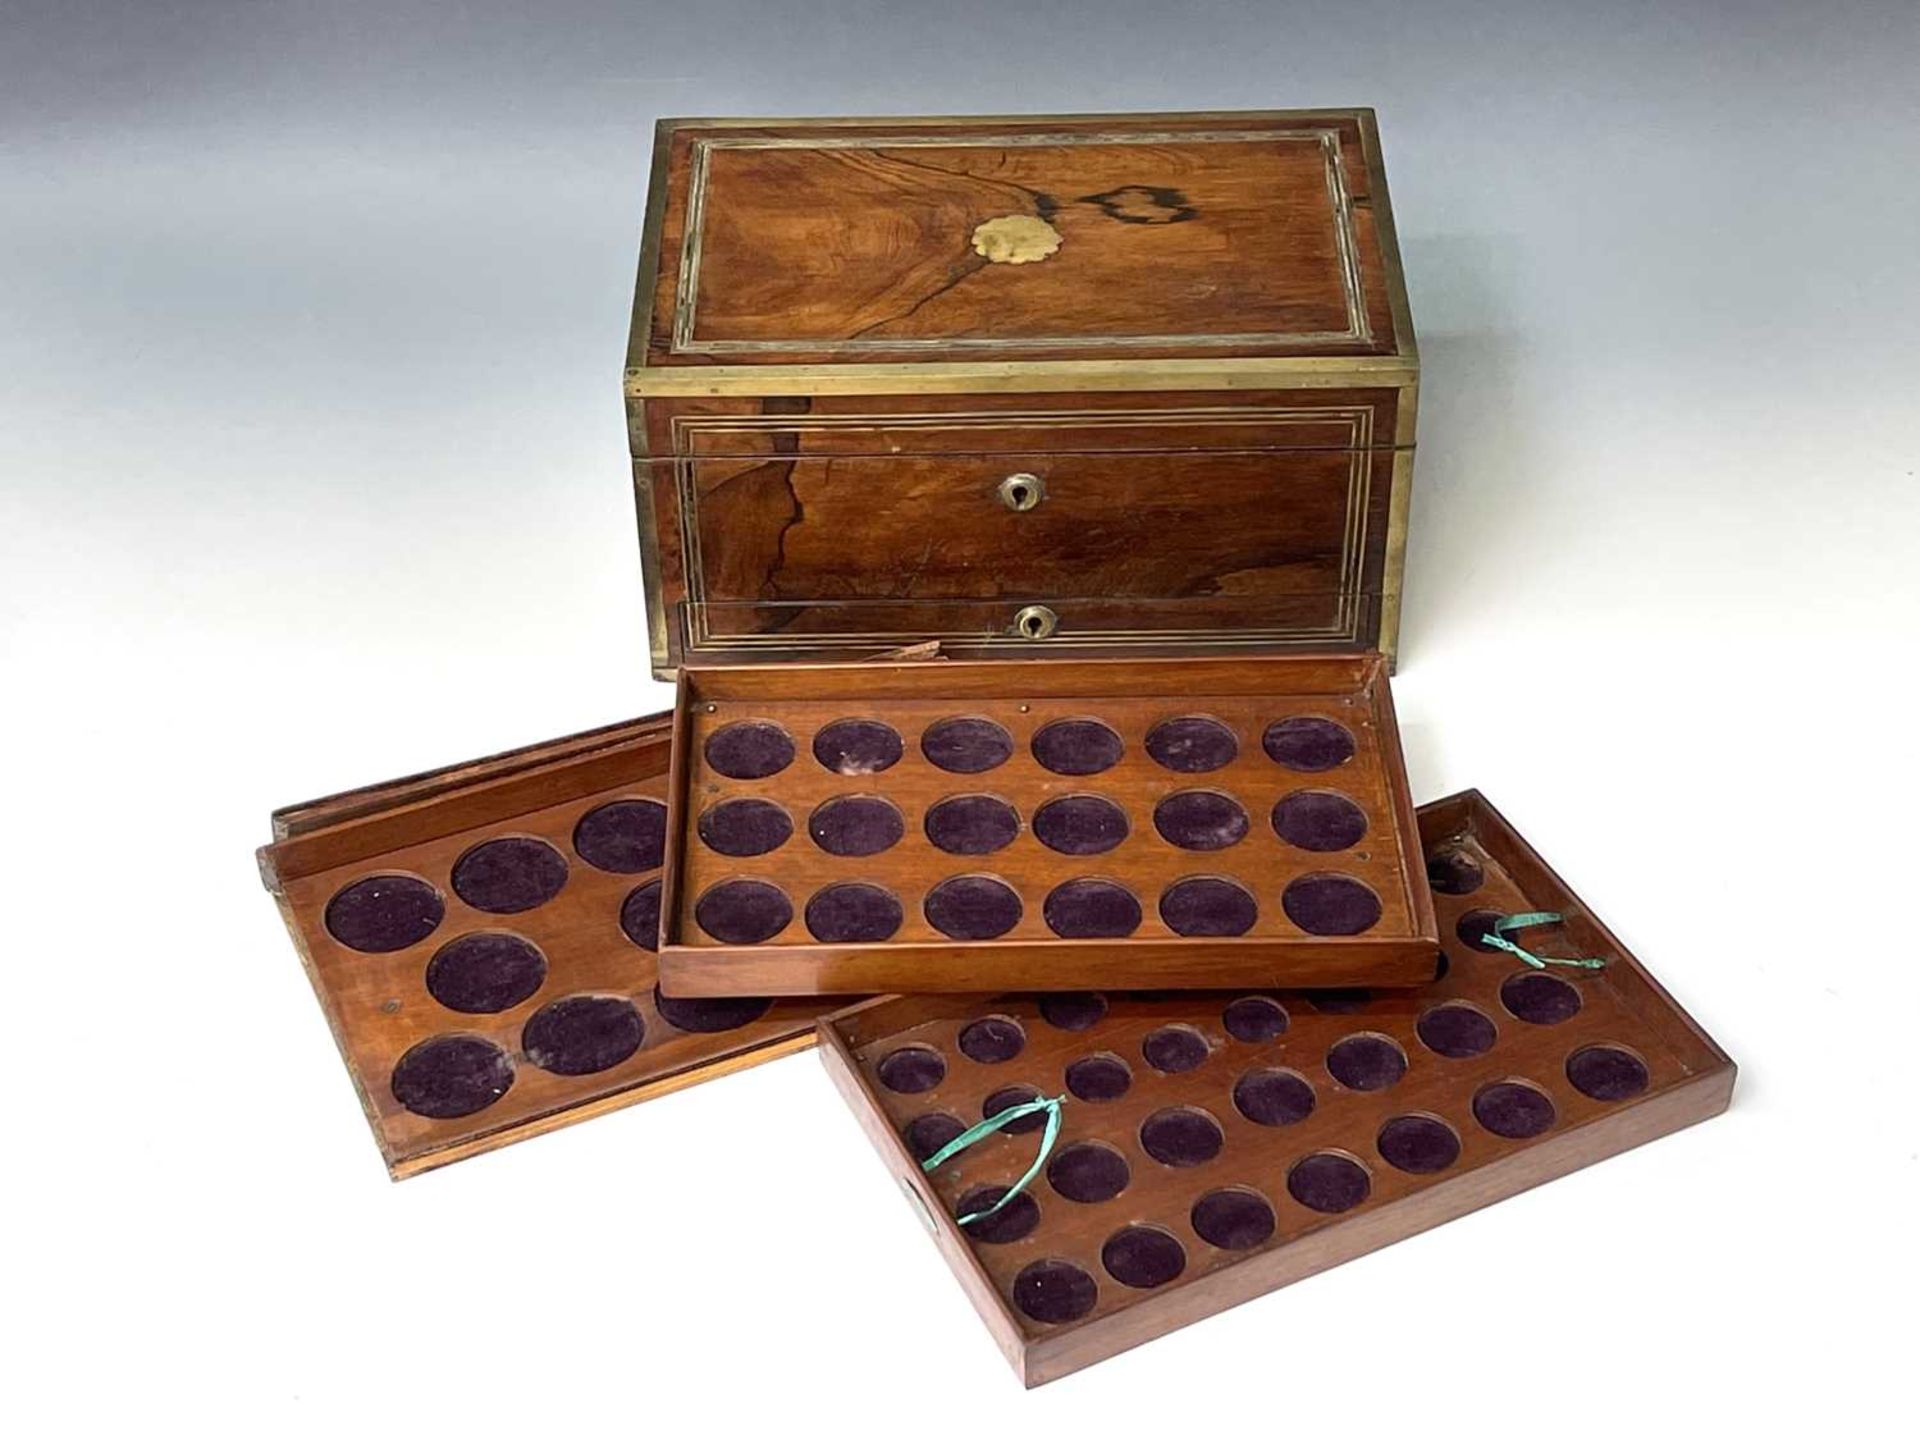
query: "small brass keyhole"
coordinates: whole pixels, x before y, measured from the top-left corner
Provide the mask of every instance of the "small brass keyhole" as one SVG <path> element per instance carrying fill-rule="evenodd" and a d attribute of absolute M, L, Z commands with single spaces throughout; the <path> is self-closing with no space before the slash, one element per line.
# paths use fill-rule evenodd
<path fill-rule="evenodd" d="M 1058 625 L 1058 615 L 1047 606 L 1036 604 L 1021 608 L 1014 616 L 1013 630 L 1016 635 L 1031 640 L 1042 640 L 1054 634 Z"/>
<path fill-rule="evenodd" d="M 1021 472 L 1009 475 L 999 483 L 998 492 L 1001 501 L 1010 510 L 1021 512 L 1032 510 L 1041 502 L 1045 495 L 1045 484 L 1037 475 Z"/>

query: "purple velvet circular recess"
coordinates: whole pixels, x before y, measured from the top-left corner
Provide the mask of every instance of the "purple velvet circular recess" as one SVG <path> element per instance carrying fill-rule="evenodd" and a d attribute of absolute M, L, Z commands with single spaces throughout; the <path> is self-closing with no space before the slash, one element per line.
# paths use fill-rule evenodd
<path fill-rule="evenodd" d="M 1577 989 L 1563 979 L 1537 971 L 1527 970 L 1511 976 L 1501 985 L 1500 998 L 1503 1006 L 1519 1020 L 1538 1025 L 1557 1024 L 1569 1019 L 1581 1009 L 1582 999 Z"/>
<path fill-rule="evenodd" d="M 1153 818 L 1156 831 L 1169 843 L 1182 849 L 1197 851 L 1213 851 L 1227 848 L 1240 842 L 1248 832 L 1250 823 L 1244 808 L 1230 796 L 1212 790 L 1189 790 L 1167 795 L 1156 804 Z"/>
<path fill-rule="evenodd" d="M 1152 1068 L 1163 1073 L 1181 1073 L 1195 1069 L 1205 1062 L 1210 1053 L 1210 1046 L 1198 1030 L 1186 1025 L 1170 1025 L 1157 1028 L 1145 1036 L 1141 1046 L 1143 1057 Z"/>
<path fill-rule="evenodd" d="M 754 798 L 740 798 L 722 801 L 703 812 L 697 822 L 698 835 L 703 844 L 717 853 L 731 857 L 747 857 L 765 854 L 777 849 L 792 836 L 793 822 L 784 809 L 771 801 Z"/>
<path fill-rule="evenodd" d="M 613 873 L 630 874 L 660 868 L 665 847 L 666 807 L 653 800 L 621 800 L 602 805 L 584 814 L 574 829 L 572 840 L 576 852 L 593 867 Z"/>
<path fill-rule="evenodd" d="M 1461 1142 L 1450 1126 L 1431 1116 L 1411 1114 L 1394 1117 L 1385 1123 L 1377 1136 L 1376 1147 L 1382 1158 L 1395 1168 L 1410 1174 L 1431 1174 L 1449 1168 L 1461 1154 Z"/>
<path fill-rule="evenodd" d="M 644 1022 L 635 1007 L 622 997 L 579 995 L 556 1000 L 538 1010 L 524 1026 L 520 1042 L 527 1059 L 541 1069 L 560 1075 L 576 1076 L 601 1072 L 627 1059 L 639 1049 L 644 1035 Z"/>
<path fill-rule="evenodd" d="M 876 1075 L 882 1085 L 896 1093 L 909 1094 L 922 1093 L 936 1088 L 946 1076 L 946 1062 L 939 1052 L 928 1046 L 908 1045 L 892 1051 L 882 1057 L 876 1066 Z"/>
<path fill-rule="evenodd" d="M 1095 795 L 1070 795 L 1048 800 L 1033 815 L 1034 836 L 1044 845 L 1058 853 L 1077 856 L 1107 853 L 1126 839 L 1130 828 L 1125 812 L 1114 802 Z"/>
<path fill-rule="evenodd" d="M 1103 1265 L 1113 1278 L 1132 1288 L 1147 1289 L 1162 1285 L 1178 1277 L 1185 1270 L 1186 1260 L 1183 1248 L 1172 1235 L 1154 1226 L 1130 1225 L 1114 1233 L 1103 1245 L 1101 1255 Z"/>
<path fill-rule="evenodd" d="M 824 943 L 873 943 L 890 939 L 904 921 L 904 908 L 894 895 L 880 886 L 864 882 L 840 882 L 825 887 L 809 898 L 804 915 L 807 928 L 814 938 Z"/>
<path fill-rule="evenodd" d="M 1108 1004 L 1103 995 L 1091 992 L 1060 992 L 1042 996 L 1038 1003 L 1040 1014 L 1049 1025 L 1062 1030 L 1078 1032 L 1090 1029 L 1106 1016 Z"/>
<path fill-rule="evenodd" d="M 1289 1070 L 1268 1068 L 1251 1071 L 1239 1078 L 1233 1089 L 1233 1101 L 1237 1110 L 1250 1121 L 1265 1126 L 1283 1126 L 1297 1123 L 1313 1113 L 1317 1101 L 1312 1086 L 1301 1075 Z"/>
<path fill-rule="evenodd" d="M 1531 1138 L 1550 1128 L 1556 1117 L 1555 1107 L 1544 1093 L 1527 1084 L 1504 1080 L 1485 1086 L 1473 1097 L 1472 1110 L 1475 1118 L 1485 1129 L 1502 1138 L 1515 1139 Z"/>
<path fill-rule="evenodd" d="M 713 938 L 725 944 L 748 945 L 764 942 L 785 929 L 792 919 L 792 905 L 783 892 L 768 882 L 749 879 L 736 879 L 718 883 L 699 897 L 695 907 L 695 919 L 700 928 Z"/>
<path fill-rule="evenodd" d="M 828 853 L 840 857 L 859 858 L 881 853 L 899 842 L 905 834 L 905 822 L 898 809 L 891 802 L 876 796 L 850 795 L 829 799 L 814 809 L 808 823 L 809 835 L 817 846 Z"/>
<path fill-rule="evenodd" d="M 1210 1161 L 1219 1154 L 1224 1144 L 1224 1134 L 1218 1122 L 1206 1112 L 1194 1107 L 1173 1107 L 1157 1111 L 1147 1117 L 1140 1126 L 1139 1137 L 1143 1150 L 1158 1163 L 1174 1167 L 1190 1167 Z"/>
<path fill-rule="evenodd" d="M 1016 1305 L 1025 1316 L 1039 1323 L 1060 1324 L 1080 1319 L 1092 1311 L 1097 1300 L 1097 1286 L 1092 1277 L 1081 1268 L 1063 1260 L 1048 1259 L 1034 1262 L 1019 1272 L 1014 1281 L 1013 1296 Z"/>
<path fill-rule="evenodd" d="M 964 1133 L 967 1127 L 960 1119 L 948 1113 L 935 1111 L 918 1116 L 904 1128 L 903 1138 L 909 1150 L 917 1160 L 924 1162 Z"/>
<path fill-rule="evenodd" d="M 964 1226 L 963 1233 L 977 1242 L 992 1244 L 1010 1243 L 1024 1238 L 1036 1229 L 1040 1220 L 1040 1208 L 1031 1194 L 1023 1192 L 994 1214 Z M 954 1212 L 956 1219 L 985 1212 L 1001 1200 L 1009 1188 L 1001 1184 L 970 1188 L 959 1198 Z"/>
<path fill-rule="evenodd" d="M 537 946 L 519 936 L 495 930 L 462 935 L 439 949 L 426 966 L 425 983 L 430 994 L 447 1009 L 469 1014 L 490 1014 L 505 1011 L 533 996 L 544 982 L 548 964 Z"/>
<path fill-rule="evenodd" d="M 1271 823 L 1276 834 L 1282 841 L 1299 849 L 1324 853 L 1352 848 L 1367 832 L 1367 819 L 1359 806 L 1345 796 L 1331 791 L 1303 790 L 1284 795 L 1275 805 L 1271 813 Z"/>
<path fill-rule="evenodd" d="M 1271 724 L 1263 734 L 1262 745 L 1269 758 L 1288 769 L 1304 772 L 1321 772 L 1336 768 L 1353 758 L 1356 748 L 1352 734 L 1344 727 L 1332 721 L 1315 717 L 1294 717 Z"/>
<path fill-rule="evenodd" d="M 1247 996 L 1230 1002 L 1224 1009 L 1222 1019 L 1224 1027 L 1233 1038 L 1244 1043 L 1259 1043 L 1276 1038 L 1287 1031 L 1290 1021 L 1287 1011 L 1278 1002 L 1263 996 Z"/>
<path fill-rule="evenodd" d="M 1362 1012 L 1372 1001 L 1373 993 L 1370 989 L 1361 987 L 1336 987 L 1312 991 L 1307 996 L 1308 1002 L 1316 1012 L 1331 1014 L 1348 1014 Z"/>
<path fill-rule="evenodd" d="M 1040 1099 L 1040 1093 L 1029 1085 L 1011 1085 L 992 1092 L 982 1103 L 982 1118 L 992 1118 L 1008 1108 Z M 1045 1112 L 1035 1111 L 1008 1123 L 1000 1133 L 1012 1135 L 1023 1135 L 1039 1131 L 1046 1123 Z"/>
<path fill-rule="evenodd" d="M 1435 892 L 1455 896 L 1470 894 L 1483 883 L 1484 873 L 1480 863 L 1464 850 L 1452 846 L 1435 850 L 1428 856 L 1426 866 L 1430 886 Z"/>
<path fill-rule="evenodd" d="M 1473 1005 L 1457 1001 L 1442 1004 L 1425 1011 L 1417 1021 L 1416 1030 L 1421 1042 L 1436 1054 L 1451 1059 L 1470 1058 L 1488 1052 L 1496 1042 L 1497 1030 L 1491 1019 Z"/>
<path fill-rule="evenodd" d="M 567 881 L 567 861 L 551 844 L 533 837 L 511 836 L 488 841 L 467 850 L 454 864 L 451 874 L 451 886 L 463 901 L 475 909 L 496 914 L 513 914 L 532 909 L 555 897 Z"/>
<path fill-rule="evenodd" d="M 958 1048 L 970 1059 L 981 1064 L 998 1064 L 1013 1059 L 1022 1051 L 1026 1042 L 1025 1032 L 1017 1022 L 1007 1016 L 993 1015 L 970 1022 L 958 1033 Z"/>
<path fill-rule="evenodd" d="M 343 945 L 364 953 L 391 953 L 420 942 L 435 930 L 444 916 L 444 903 L 436 889 L 425 881 L 407 874 L 378 874 L 355 881 L 334 894 L 325 910 L 325 925 L 331 935 Z"/>
<path fill-rule="evenodd" d="M 1074 939 L 1117 938 L 1131 935 L 1141 923 L 1142 911 L 1138 899 L 1123 886 L 1111 880 L 1084 877 L 1067 880 L 1049 893 L 1043 904 L 1043 919 L 1049 929 L 1062 938 Z"/>
<path fill-rule="evenodd" d="M 1287 1191 L 1301 1204 L 1320 1213 L 1336 1214 L 1350 1210 L 1365 1200 L 1370 1192 L 1370 1178 L 1364 1167 L 1346 1156 L 1330 1152 L 1318 1152 L 1302 1158 L 1293 1165 L 1287 1176 Z"/>
<path fill-rule="evenodd" d="M 1130 1169 L 1121 1153 L 1108 1145 L 1095 1140 L 1069 1145 L 1058 1152 L 1047 1167 L 1047 1178 L 1052 1188 L 1065 1198 L 1076 1203 L 1089 1204 L 1104 1202 L 1122 1193 L 1131 1181 Z"/>
<path fill-rule="evenodd" d="M 1017 838 L 1020 828 L 1019 814 L 1012 805 L 997 797 L 981 794 L 968 794 L 948 797 L 937 802 L 927 810 L 922 824 L 929 842 L 945 853 L 960 855 L 984 855 L 1000 850 Z"/>
<path fill-rule="evenodd" d="M 1070 776 L 1082 776 L 1100 773 L 1113 767 L 1123 757 L 1124 745 L 1119 735 L 1104 723 L 1090 719 L 1062 719 L 1047 724 L 1033 735 L 1030 748 L 1037 763 L 1052 773 Z"/>
<path fill-rule="evenodd" d="M 1252 895 L 1235 882 L 1220 877 L 1200 876 L 1178 880 L 1163 892 L 1158 907 L 1163 922 L 1176 934 L 1191 937 L 1226 937 L 1242 935 L 1251 929 L 1257 917 L 1257 906 Z"/>
<path fill-rule="evenodd" d="M 1276 1228 L 1276 1218 L 1270 1204 L 1261 1196 L 1250 1190 L 1236 1187 L 1214 1191 L 1202 1196 L 1191 1209 L 1190 1220 L 1196 1234 L 1210 1245 L 1227 1250 L 1247 1249 L 1262 1244 L 1272 1236 Z"/>
<path fill-rule="evenodd" d="M 1185 774 L 1208 773 L 1230 764 L 1238 755 L 1238 741 L 1233 731 L 1221 722 L 1200 715 L 1169 719 L 1158 724 L 1147 734 L 1145 747 L 1150 758 L 1166 770 Z"/>
<path fill-rule="evenodd" d="M 1380 901 L 1373 891 L 1361 881 L 1345 875 L 1323 873 L 1300 876 L 1289 883 L 1282 894 L 1282 907 L 1289 919 L 1305 933 L 1320 935 L 1352 935 L 1362 933 L 1378 922 L 1382 913 Z"/>
<path fill-rule="evenodd" d="M 890 726 L 877 720 L 854 718 L 832 722 L 817 732 L 812 744 L 813 755 L 823 768 L 843 776 L 871 775 L 889 769 L 903 757 L 902 737 Z"/>
<path fill-rule="evenodd" d="M 1444 950 L 1439 953 L 1436 964 L 1434 979 L 1437 981 L 1446 978 L 1450 971 L 1452 963 L 1448 954 Z"/>
<path fill-rule="evenodd" d="M 784 771 L 795 759 L 795 747 L 791 736 L 779 725 L 764 720 L 749 720 L 723 725 L 708 737 L 704 749 L 706 764 L 719 774 L 734 780 L 754 780 L 766 778 Z"/>
<path fill-rule="evenodd" d="M 929 924 L 949 938 L 966 941 L 992 939 L 1004 934 L 1020 921 L 1024 908 L 1018 894 L 1001 880 L 982 875 L 962 875 L 942 881 L 927 894 L 923 903 L 923 912 Z"/>
<path fill-rule="evenodd" d="M 653 995 L 656 1010 L 663 1020 L 675 1029 L 690 1033 L 719 1033 L 739 1028 L 762 1018 L 773 1005 L 772 999 L 760 997 L 673 998 L 665 996 L 656 984 Z"/>
<path fill-rule="evenodd" d="M 1013 740 L 1005 729 L 991 720 L 979 717 L 958 717 L 937 722 L 927 728 L 921 738 L 921 749 L 926 759 L 937 768 L 950 773 L 973 774 L 985 772 L 1004 764 L 1013 754 Z"/>
<path fill-rule="evenodd" d="M 1065 1069 L 1064 1080 L 1068 1091 L 1077 1098 L 1091 1102 L 1102 1102 L 1116 1099 L 1125 1094 L 1131 1085 L 1131 1070 L 1120 1057 L 1105 1052 L 1073 1060 Z"/>
<path fill-rule="evenodd" d="M 651 953 L 658 949 L 661 886 L 658 878 L 644 882 L 629 893 L 623 902 L 620 913 L 620 927 L 631 942 Z"/>
<path fill-rule="evenodd" d="M 1484 953 L 1493 953 L 1499 948 L 1488 942 L 1486 937 L 1493 933 L 1495 923 L 1503 918 L 1500 912 L 1483 909 L 1474 909 L 1463 914 L 1456 924 L 1455 931 L 1457 938 L 1474 950 Z"/>
<path fill-rule="evenodd" d="M 1639 1094 L 1647 1089 L 1650 1077 L 1647 1067 L 1638 1057 L 1623 1049 L 1608 1045 L 1593 1045 L 1577 1050 L 1569 1057 L 1565 1068 L 1568 1079 L 1580 1092 L 1590 1098 L 1605 1101 L 1620 1101 Z"/>
<path fill-rule="evenodd" d="M 1385 1089 L 1398 1082 L 1407 1071 L 1407 1060 L 1400 1047 L 1387 1036 L 1369 1033 L 1360 1033 L 1343 1038 L 1330 1048 L 1326 1057 L 1326 1065 L 1333 1078 L 1344 1087 L 1358 1091 L 1373 1091 Z"/>
<path fill-rule="evenodd" d="M 512 1086 L 514 1075 L 511 1060 L 502 1048 L 477 1036 L 445 1035 L 423 1040 L 403 1054 L 393 1070 L 389 1085 L 396 1100 L 410 1112 L 432 1119 L 454 1119 L 473 1114 L 496 1102 Z"/>

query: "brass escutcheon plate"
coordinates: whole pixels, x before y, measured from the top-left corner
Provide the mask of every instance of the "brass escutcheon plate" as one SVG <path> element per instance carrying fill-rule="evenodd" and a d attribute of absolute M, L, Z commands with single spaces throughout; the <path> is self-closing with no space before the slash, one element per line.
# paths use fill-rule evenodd
<path fill-rule="evenodd" d="M 1057 230 L 1044 220 L 1032 215 L 1012 214 L 985 221 L 973 230 L 971 240 L 973 250 L 990 262 L 1016 265 L 1046 260 L 1060 248 L 1062 238 Z"/>

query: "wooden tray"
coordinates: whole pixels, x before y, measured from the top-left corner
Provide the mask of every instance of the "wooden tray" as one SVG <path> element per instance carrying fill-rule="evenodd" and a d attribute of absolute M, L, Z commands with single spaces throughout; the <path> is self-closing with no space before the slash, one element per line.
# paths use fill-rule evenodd
<path fill-rule="evenodd" d="M 1419 812 L 1451 957 L 1442 979 L 1418 992 L 1218 997 L 885 998 L 821 1022 L 824 1061 L 883 1158 L 914 1202 L 1002 1350 L 1028 1386 L 1057 1378 L 1183 1325 L 1722 1111 L 1730 1100 L 1736 1067 L 1476 791 L 1427 805 Z M 993 1135 L 927 1176 L 917 1161 L 966 1125 L 1016 1099 L 1068 1094 L 1058 1146 L 1042 1179 L 992 1219 L 964 1231 L 952 1217 L 983 1209 L 1032 1163 L 1038 1135 Z M 1561 911 L 1564 923 L 1523 932 L 1535 954 L 1607 958 L 1605 970 L 1531 969 L 1514 957 L 1458 938 L 1484 934 L 1490 912 Z"/>
<path fill-rule="evenodd" d="M 821 1005 L 787 1001 L 663 1002 L 657 994 L 649 897 L 657 897 L 671 726 L 659 715 L 275 812 L 273 842 L 259 851 L 260 865 L 324 1009 L 391 1175 L 400 1178 L 809 1046 Z"/>
<path fill-rule="evenodd" d="M 1440 953 L 1385 672 L 1378 654 L 1234 659 L 971 661 L 684 667 L 678 695 L 661 951 L 661 982 L 668 995 L 790 994 L 1419 983 L 1431 979 Z"/>

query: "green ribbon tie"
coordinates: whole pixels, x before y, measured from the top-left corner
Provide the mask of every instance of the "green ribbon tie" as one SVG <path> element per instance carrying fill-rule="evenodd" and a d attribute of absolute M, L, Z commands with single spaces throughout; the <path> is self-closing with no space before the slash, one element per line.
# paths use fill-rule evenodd
<path fill-rule="evenodd" d="M 1482 935 L 1482 941 L 1517 957 L 1533 968 L 1542 969 L 1554 965 L 1593 970 L 1605 968 L 1607 960 L 1599 958 L 1568 958 L 1536 955 L 1505 937 L 1507 932 L 1537 925 L 1557 923 L 1564 917 L 1558 912 L 1527 912 L 1502 917 L 1496 921 L 1491 931 Z"/>
<path fill-rule="evenodd" d="M 1066 1099 L 1065 1095 L 1049 1099 L 1038 1099 L 1013 1105 L 970 1127 L 921 1163 L 925 1172 L 931 1172 L 959 1153 L 991 1135 L 1030 1115 L 1045 1112 L 1047 1119 L 1038 1154 L 1024 1175 L 991 1206 L 959 1218 L 957 1223 L 963 1226 L 991 1217 L 1020 1195 L 1038 1175 L 1056 1142 L 1061 1124 L 1061 1111 Z"/>

